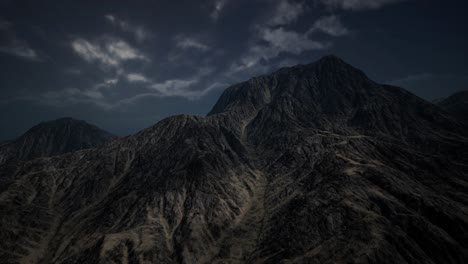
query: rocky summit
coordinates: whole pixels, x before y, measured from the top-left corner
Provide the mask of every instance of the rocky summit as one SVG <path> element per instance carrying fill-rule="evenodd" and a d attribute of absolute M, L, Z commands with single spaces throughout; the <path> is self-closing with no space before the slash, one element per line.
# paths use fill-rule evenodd
<path fill-rule="evenodd" d="M 334 56 L 327 56 L 314 63 L 287 68 L 227 88 L 207 117 L 184 115 L 170 117 L 132 136 L 116 139 L 102 146 L 46 158 L 28 159 L 33 157 L 61 154 L 46 147 L 66 144 L 61 137 L 50 138 L 50 144 L 37 145 L 34 152 L 24 151 L 34 145 L 27 140 L 10 148 L 20 154 L 0 165 L 0 263 L 312 263 L 466 263 L 468 256 L 468 126 L 461 118 L 400 88 L 376 83 L 359 70 Z M 69 128 L 74 134 L 81 135 L 75 128 Z"/>

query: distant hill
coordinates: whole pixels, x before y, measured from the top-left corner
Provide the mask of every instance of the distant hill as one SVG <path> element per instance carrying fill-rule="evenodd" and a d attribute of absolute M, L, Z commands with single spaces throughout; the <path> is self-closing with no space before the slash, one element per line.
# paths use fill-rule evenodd
<path fill-rule="evenodd" d="M 71 118 L 62 118 L 53 121 L 45 122 L 39 124 L 31 128 L 24 134 L 15 140 L 0 144 L 0 163 L 9 160 L 28 160 L 40 157 L 47 157 L 59 155 L 78 150 L 96 147 L 108 142 L 115 137 L 115 136 L 93 125 L 89 124 L 84 121 L 78 120 Z"/>

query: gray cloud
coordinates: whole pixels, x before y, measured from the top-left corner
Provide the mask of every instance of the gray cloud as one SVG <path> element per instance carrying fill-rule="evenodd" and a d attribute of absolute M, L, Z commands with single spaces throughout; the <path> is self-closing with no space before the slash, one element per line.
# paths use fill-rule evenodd
<path fill-rule="evenodd" d="M 106 65 L 114 65 L 114 66 L 119 64 L 118 60 L 111 56 L 98 45 L 83 39 L 75 39 L 71 44 L 72 49 L 76 53 L 82 58 L 87 61 L 90 62 L 98 61 Z"/>
<path fill-rule="evenodd" d="M 106 79 L 103 81 L 94 85 L 95 90 L 96 89 L 107 88 L 112 87 L 118 84 L 119 80 L 119 78 L 108 78 L 110 79 Z"/>
<path fill-rule="evenodd" d="M 106 110 L 111 110 L 117 105 L 116 101 L 109 98 L 110 94 L 116 94 L 107 89 L 114 87 L 119 88 L 118 84 L 125 79 L 128 83 L 145 84 L 152 82 L 144 74 L 127 70 L 131 66 L 123 63 L 129 61 L 137 61 L 146 63 L 150 61 L 143 53 L 129 44 L 124 40 L 112 37 L 103 37 L 95 41 L 91 41 L 81 38 L 73 39 L 70 44 L 73 51 L 84 60 L 91 63 L 96 63 L 105 68 L 100 68 L 107 74 L 112 73 L 113 76 L 96 83 L 89 88 L 80 89 L 74 88 L 69 88 L 62 91 L 51 91 L 44 94 L 40 98 L 42 103 L 60 106 L 64 101 L 69 104 L 84 103 L 90 103 Z"/>
<path fill-rule="evenodd" d="M 159 92 L 162 96 L 170 96 L 184 94 L 187 88 L 188 88 L 193 85 L 198 83 L 200 81 L 197 79 L 190 79 L 186 80 L 180 79 L 170 79 L 172 80 L 167 80 L 161 83 L 156 83 L 151 85 L 150 88 L 155 90 Z"/>
<path fill-rule="evenodd" d="M 205 84 L 204 80 L 214 71 L 210 68 L 201 68 L 197 73 L 192 76 L 188 78 L 180 79 L 170 79 L 160 82 L 155 82 L 150 84 L 147 88 L 153 91 L 158 92 L 156 94 L 161 97 L 175 96 L 180 97 L 184 97 L 188 99 L 198 98 L 198 97 L 202 96 L 207 92 L 213 88 L 210 84 L 209 88 L 201 89 L 193 89 L 197 85 Z"/>
<path fill-rule="evenodd" d="M 59 90 L 49 91 L 38 96 L 33 98 L 21 98 L 24 99 L 39 102 L 39 103 L 56 107 L 67 107 L 72 104 L 83 103 L 89 103 L 100 107 L 104 109 L 110 109 L 111 105 L 105 102 L 103 93 L 97 89 L 89 88 L 91 89 L 84 89 L 84 90 L 76 88 L 66 88 Z"/>
<path fill-rule="evenodd" d="M 283 0 L 278 2 L 277 6 L 267 20 L 262 23 L 256 25 L 250 47 L 246 53 L 238 60 L 231 64 L 225 75 L 246 71 L 252 74 L 263 72 L 270 68 L 262 65 L 262 61 L 267 62 L 283 54 L 298 55 L 306 51 L 315 50 L 322 50 L 329 49 L 334 42 L 321 40 L 313 37 L 313 34 L 317 32 L 323 32 L 333 37 L 346 36 L 349 32 L 348 28 L 343 24 L 338 16 L 334 15 L 323 17 L 314 22 L 312 26 L 304 33 L 289 29 L 290 24 L 298 20 L 307 11 L 307 7 L 304 2 L 298 2 L 287 0 Z"/>
<path fill-rule="evenodd" d="M 181 35 L 177 35 L 175 38 L 176 45 L 178 48 L 185 49 L 194 49 L 202 51 L 205 51 L 210 50 L 210 47 L 199 40 L 195 38 L 186 36 L 182 34 Z"/>
<path fill-rule="evenodd" d="M 226 83 L 214 82 L 201 89 L 192 89 L 194 86 L 201 85 L 201 79 L 195 77 L 191 79 L 172 79 L 157 83 L 153 83 L 146 87 L 148 92 L 139 93 L 129 97 L 112 102 L 107 100 L 104 93 L 99 89 L 110 85 L 104 85 L 97 88 L 85 89 L 69 88 L 56 91 L 50 91 L 45 93 L 38 97 L 30 98 L 21 98 L 56 107 L 66 107 L 72 104 L 78 104 L 82 103 L 91 104 L 107 111 L 125 111 L 125 106 L 132 105 L 143 99 L 155 97 L 157 98 L 170 97 L 179 97 L 191 100 L 196 100 L 204 96 L 208 93 L 214 90 L 224 88 L 229 85 Z"/>
<path fill-rule="evenodd" d="M 287 0 L 282 0 L 284 1 L 280 1 L 275 10 L 275 13 L 271 17 L 271 19 L 266 23 L 271 26 L 282 25 L 290 24 L 298 19 L 298 17 L 302 15 L 306 9 L 305 3 L 301 2 L 291 2 Z"/>
<path fill-rule="evenodd" d="M 34 97 L 24 97 L 20 99 L 35 101 L 42 104 L 58 107 L 66 107 L 72 104 L 80 104 L 84 103 L 94 105 L 107 111 L 124 111 L 120 107 L 134 103 L 142 99 L 150 97 L 179 97 L 191 100 L 198 99 L 212 90 L 228 86 L 224 83 L 216 82 L 209 84 L 207 77 L 212 74 L 214 69 L 203 67 L 194 74 L 187 78 L 181 78 L 169 79 L 161 81 L 154 81 L 146 76 L 142 73 L 135 72 L 127 73 L 122 70 L 116 71 L 116 78 L 108 78 L 88 88 L 68 88 L 57 90 L 51 90 Z M 113 92 L 108 88 L 123 88 L 119 83 L 123 79 L 136 86 L 140 92 L 122 99 L 112 98 L 108 96 Z M 147 91 L 141 93 L 141 88 Z"/>
<path fill-rule="evenodd" d="M 141 52 L 134 48 L 124 41 L 119 39 L 107 39 L 99 43 L 94 43 L 84 39 L 79 38 L 71 41 L 71 46 L 74 52 L 80 56 L 83 59 L 89 62 L 99 62 L 106 66 L 118 66 L 121 62 L 129 60 L 140 60 L 149 61 Z"/>
<path fill-rule="evenodd" d="M 122 31 L 127 32 L 133 34 L 137 41 L 141 42 L 150 38 L 152 35 L 150 32 L 145 29 L 145 27 L 141 26 L 134 25 L 127 21 L 119 18 L 115 15 L 111 14 L 108 14 L 104 16 L 106 20 L 107 20 L 112 24 L 120 28 Z"/>
<path fill-rule="evenodd" d="M 287 30 L 282 27 L 273 29 L 271 28 L 261 28 L 258 33 L 262 41 L 268 44 L 265 45 L 261 44 L 256 44 L 250 47 L 249 51 L 237 62 L 233 63 L 227 73 L 228 75 L 247 70 L 255 69 L 257 71 L 262 68 L 259 64 L 261 60 L 267 61 L 276 57 L 282 53 L 298 55 L 305 51 L 312 50 L 322 50 L 327 49 L 331 46 L 331 42 L 327 42 L 310 39 L 308 32 L 302 33 Z"/>
<path fill-rule="evenodd" d="M 143 74 L 137 73 L 130 73 L 126 75 L 126 79 L 130 82 L 138 82 L 145 83 L 150 82 L 150 79 L 149 79 L 145 76 Z"/>
<path fill-rule="evenodd" d="M 107 97 L 108 89 L 116 87 L 119 82 L 119 77 L 115 78 L 108 78 L 88 88 L 84 88 L 68 87 L 63 89 L 47 91 L 37 96 L 29 96 L 21 97 L 22 100 L 28 100 L 55 107 L 68 107 L 75 104 L 91 104 L 105 110 L 112 110 L 118 105 L 114 102 L 109 101 Z"/>
<path fill-rule="evenodd" d="M 349 31 L 342 23 L 338 16 L 334 15 L 330 16 L 327 16 L 320 19 L 315 22 L 313 26 L 308 32 L 310 34 L 316 31 L 320 31 L 335 37 L 346 35 L 350 32 Z"/>
<path fill-rule="evenodd" d="M 280 1 L 272 17 L 262 24 L 256 25 L 249 50 L 238 60 L 231 64 L 225 75 L 230 75 L 242 72 L 247 71 L 251 74 L 255 74 L 263 72 L 270 68 L 262 65 L 262 61 L 268 62 L 282 54 L 287 54 L 298 55 L 306 51 L 315 50 L 324 50 L 332 47 L 332 42 L 315 39 L 311 38 L 314 32 L 320 31 L 335 37 L 344 35 L 348 33 L 348 29 L 343 25 L 337 16 L 332 16 L 324 17 L 318 20 L 304 33 L 292 30 L 286 28 L 287 25 L 297 20 L 300 16 L 304 14 L 305 6 L 302 2 L 291 2 L 287 1 Z"/>
<path fill-rule="evenodd" d="M 352 10 L 356 11 L 357 10 L 374 9 L 378 9 L 386 5 L 401 2 L 406 0 L 319 0 L 321 3 L 330 8 L 338 8 L 346 10 Z"/>
<path fill-rule="evenodd" d="M 260 35 L 263 40 L 269 43 L 269 48 L 262 50 L 262 48 L 258 46 L 253 51 L 258 54 L 262 54 L 264 59 L 269 59 L 277 56 L 279 53 L 284 52 L 295 54 L 297 55 L 306 50 L 322 50 L 328 48 L 329 44 L 323 42 L 310 39 L 309 38 L 307 33 L 299 33 L 295 31 L 289 31 L 281 27 L 280 28 L 272 29 L 268 28 L 261 30 Z"/>
<path fill-rule="evenodd" d="M 2 39 L 2 42 L 0 42 L 0 52 L 21 58 L 36 61 L 40 61 L 41 59 L 36 51 L 30 47 L 28 43 L 22 39 L 18 38 L 14 30 L 13 31 L 13 26 L 10 22 L 0 19 L 0 39 Z"/>
<path fill-rule="evenodd" d="M 38 61 L 40 60 L 38 55 L 37 55 L 36 51 L 26 46 L 9 46 L 5 47 L 0 47 L 0 52 L 8 54 L 22 58 L 31 60 Z"/>
<path fill-rule="evenodd" d="M 199 90 L 194 90 L 188 89 L 191 87 L 199 83 L 197 80 L 189 80 L 177 79 L 173 80 L 167 80 L 163 82 L 158 84 L 154 84 L 152 87 L 156 92 L 143 93 L 121 100 L 115 106 L 121 106 L 133 104 L 143 99 L 154 97 L 179 97 L 184 98 L 190 100 L 195 100 L 199 99 L 207 94 L 212 91 L 218 89 L 226 88 L 230 84 L 219 82 L 215 82 L 211 84 L 206 86 L 206 88 Z"/>
<path fill-rule="evenodd" d="M 215 0 L 213 3 L 213 9 L 210 15 L 211 18 L 216 21 L 219 18 L 221 13 L 226 5 L 228 1 L 229 0 Z"/>

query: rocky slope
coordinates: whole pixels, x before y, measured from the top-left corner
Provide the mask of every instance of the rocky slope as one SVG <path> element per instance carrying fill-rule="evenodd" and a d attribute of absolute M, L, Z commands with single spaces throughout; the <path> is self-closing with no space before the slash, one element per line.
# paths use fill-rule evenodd
<path fill-rule="evenodd" d="M 468 256 L 468 142 L 466 125 L 439 108 L 399 88 L 377 84 L 367 78 L 365 74 L 332 55 L 315 63 L 282 69 L 270 75 L 257 77 L 227 89 L 207 117 L 183 115 L 168 118 L 134 136 L 118 139 L 100 148 L 84 150 L 55 157 L 6 163 L 0 167 L 0 258 L 6 263 L 464 263 Z"/>
<path fill-rule="evenodd" d="M 437 103 L 437 104 L 445 110 L 450 113 L 454 116 L 464 121 L 464 122 L 468 122 L 468 91 L 460 91 L 444 99 Z"/>
<path fill-rule="evenodd" d="M 83 121 L 70 118 L 62 118 L 53 121 L 45 122 L 39 124 L 33 127 L 17 139 L 0 145 L 0 164 L 10 160 L 28 160 L 41 157 L 47 157 L 54 156 L 78 150 L 96 147 L 108 142 L 116 137 L 113 135 Z"/>

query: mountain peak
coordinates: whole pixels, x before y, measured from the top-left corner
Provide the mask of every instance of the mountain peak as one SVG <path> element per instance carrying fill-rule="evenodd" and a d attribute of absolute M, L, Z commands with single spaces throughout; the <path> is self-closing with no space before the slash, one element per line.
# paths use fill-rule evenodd
<path fill-rule="evenodd" d="M 312 70 L 318 71 L 317 75 L 318 74 L 322 76 L 322 77 L 329 76 L 338 72 L 341 74 L 347 74 L 346 78 L 356 78 L 363 77 L 367 78 L 367 76 L 359 69 L 348 63 L 342 59 L 334 55 L 328 55 L 323 57 L 317 61 L 312 63 L 307 66 Z M 340 76 L 331 76 L 335 78 Z"/>
<path fill-rule="evenodd" d="M 333 131 L 344 133 L 351 131 L 358 133 L 377 134 L 400 139 L 411 139 L 415 142 L 429 136 L 422 127 L 430 127 L 434 131 L 443 130 L 442 134 L 450 131 L 459 133 L 465 128 L 447 119 L 435 106 L 400 88 L 379 84 L 369 79 L 364 72 L 356 68 L 333 55 L 328 55 L 313 63 L 280 69 L 272 74 L 254 78 L 246 82 L 227 88 L 208 115 L 223 113 L 232 116 L 231 120 L 239 121 L 253 120 L 250 127 L 256 124 L 262 127 L 271 127 L 275 125 L 287 127 L 293 127 Z M 266 138 L 259 134 L 258 140 Z M 265 132 L 261 128 L 255 131 Z M 420 109 L 426 109 L 424 114 Z"/>
<path fill-rule="evenodd" d="M 98 127 L 83 120 L 77 119 L 70 117 L 63 117 L 53 120 L 40 122 L 40 123 L 30 128 L 22 137 L 23 137 L 29 134 L 42 133 L 46 132 L 49 133 L 56 130 L 70 129 L 73 130 L 80 130 L 82 129 L 92 131 L 102 131 L 110 135 L 110 133 L 104 131 L 99 128 Z"/>
<path fill-rule="evenodd" d="M 370 81 L 365 73 L 337 56 L 333 55 L 327 55 L 314 62 L 308 64 L 282 68 L 271 74 L 273 75 L 288 76 L 292 74 L 302 78 L 309 78 L 318 79 L 327 82 L 341 82 L 350 83 L 358 81 L 356 80 L 365 81 Z"/>
<path fill-rule="evenodd" d="M 312 73 L 318 70 L 322 70 L 345 69 L 350 69 L 354 71 L 360 71 L 339 57 L 335 55 L 327 55 L 322 57 L 316 61 L 306 64 L 300 64 L 295 66 L 285 67 L 280 69 L 272 74 L 281 74 L 283 73 L 288 74 L 292 71 L 298 70 L 304 72 Z"/>
<path fill-rule="evenodd" d="M 347 64 L 344 60 L 337 56 L 332 54 L 324 56 L 315 63 L 319 64 L 339 64 Z"/>
<path fill-rule="evenodd" d="M 334 55 L 329 55 L 309 64 L 282 68 L 270 74 L 254 78 L 246 82 L 229 87 L 225 91 L 211 111 L 208 115 L 211 115 L 236 109 L 240 112 L 245 113 L 247 109 L 255 109 L 257 110 L 273 101 L 277 104 L 287 97 L 293 97 L 295 104 L 301 104 L 305 108 L 311 108 L 311 113 L 330 112 L 344 112 L 342 108 L 351 106 L 355 97 L 364 96 L 374 93 L 373 89 L 378 88 L 375 83 L 368 78 L 365 73 L 349 64 L 340 58 Z M 281 98 L 281 100 L 273 100 Z"/>
<path fill-rule="evenodd" d="M 49 125 L 53 124 L 57 124 L 74 123 L 78 123 L 91 125 L 85 121 L 78 119 L 77 119 L 70 117 L 62 117 L 54 120 L 53 120 L 41 122 L 40 124 L 49 124 Z"/>
<path fill-rule="evenodd" d="M 77 121 L 81 121 L 83 120 L 79 120 L 71 117 L 61 117 L 63 118 L 59 118 L 51 121 L 50 122 L 59 121 L 63 121 L 72 122 Z"/>

